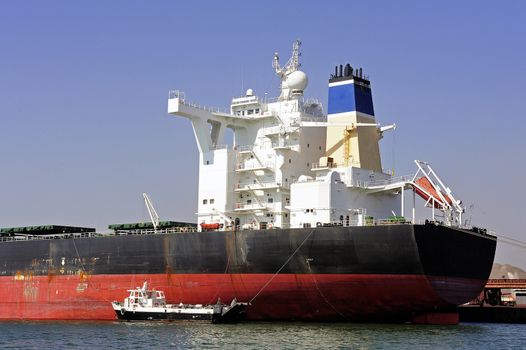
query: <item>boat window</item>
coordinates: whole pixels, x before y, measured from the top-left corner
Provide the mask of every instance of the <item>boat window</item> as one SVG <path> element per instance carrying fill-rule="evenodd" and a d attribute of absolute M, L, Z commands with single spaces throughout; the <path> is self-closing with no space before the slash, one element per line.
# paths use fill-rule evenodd
<path fill-rule="evenodd" d="M 210 204 L 214 204 L 215 200 L 214 199 L 210 199 Z"/>
<path fill-rule="evenodd" d="M 203 205 L 204 205 L 208 204 L 208 200 L 206 199 L 203 200 Z"/>
<path fill-rule="evenodd" d="M 247 110 L 247 115 L 252 115 L 254 111 L 251 109 L 249 110 Z"/>
<path fill-rule="evenodd" d="M 273 203 L 273 198 L 271 197 L 268 198 L 268 203 Z"/>
<path fill-rule="evenodd" d="M 257 108 L 255 110 L 255 114 L 259 114 L 260 110 L 261 109 Z"/>
<path fill-rule="evenodd" d="M 247 205 L 250 205 L 251 204 L 251 200 L 249 198 L 247 201 Z"/>

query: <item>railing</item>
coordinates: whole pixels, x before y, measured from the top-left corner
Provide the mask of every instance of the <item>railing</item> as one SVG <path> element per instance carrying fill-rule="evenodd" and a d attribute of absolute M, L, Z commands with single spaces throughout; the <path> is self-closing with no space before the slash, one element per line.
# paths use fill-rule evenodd
<path fill-rule="evenodd" d="M 259 163 L 249 164 L 241 163 L 237 163 L 236 166 L 235 170 L 237 171 L 250 170 L 269 169 L 273 169 L 274 165 L 275 164 L 268 162 L 266 162 L 261 164 Z"/>
<path fill-rule="evenodd" d="M 246 203 L 236 202 L 234 208 L 236 210 L 266 210 L 270 209 L 268 205 L 255 203 L 254 204 L 252 203 L 248 204 Z"/>
<path fill-rule="evenodd" d="M 335 168 L 337 167 L 337 163 L 335 162 L 328 162 L 324 164 L 316 163 L 312 163 L 312 165 L 311 170 L 318 169 L 331 168 Z"/>
<path fill-rule="evenodd" d="M 216 145 L 211 147 L 210 149 L 213 150 L 225 149 L 229 148 L 229 145 L 227 144 L 219 144 L 221 145 Z"/>
<path fill-rule="evenodd" d="M 110 233 L 98 233 L 94 232 L 84 233 L 72 233 L 48 235 L 27 235 L 5 236 L 0 237 L 0 242 L 19 242 L 41 240 L 71 239 L 79 239 L 95 237 L 109 237 L 121 235 L 135 235 L 158 234 L 180 233 L 189 232 L 197 232 L 197 227 L 177 227 L 175 228 L 167 228 L 155 230 L 153 229 L 121 230 L 117 230 Z"/>
<path fill-rule="evenodd" d="M 252 151 L 254 147 L 253 145 L 238 145 L 240 146 L 235 146 L 234 149 L 240 152 Z"/>
<path fill-rule="evenodd" d="M 352 185 L 358 187 L 366 188 L 375 187 L 387 186 L 387 185 L 406 182 L 410 182 L 413 179 L 414 175 L 406 175 L 404 176 L 394 177 L 386 179 L 375 180 L 369 181 L 363 181 L 355 180 L 357 181 L 352 181 Z"/>
<path fill-rule="evenodd" d="M 114 235 L 134 235 L 157 234 L 163 234 L 180 233 L 193 232 L 197 232 L 197 227 L 176 227 L 174 228 L 168 228 L 153 230 L 155 229 L 149 229 L 127 230 L 116 230 Z"/>
<path fill-rule="evenodd" d="M 179 90 L 170 90 L 169 93 L 169 99 L 177 99 L 177 98 L 184 102 L 185 98 L 185 93 Z"/>
<path fill-rule="evenodd" d="M 181 91 L 177 90 L 170 90 L 169 93 L 169 100 L 174 99 L 179 99 L 179 104 L 185 105 L 191 107 L 202 110 L 207 111 L 211 113 L 221 113 L 230 114 L 230 109 L 222 107 L 216 107 L 206 106 L 195 103 L 190 102 L 185 99 L 185 93 Z"/>
<path fill-rule="evenodd" d="M 234 190 L 255 190 L 273 188 L 289 188 L 289 184 L 287 183 L 285 184 L 273 182 L 274 183 L 265 183 L 257 184 L 259 183 L 254 184 L 244 183 L 238 183 L 234 186 Z"/>
<path fill-rule="evenodd" d="M 85 232 L 83 233 L 74 233 L 42 235 L 31 235 L 23 234 L 25 235 L 8 236 L 4 236 L 0 237 L 0 241 L 10 242 L 15 241 L 22 241 L 45 240 L 63 239 L 72 238 L 83 238 L 104 236 L 104 234 L 97 233 L 93 232 Z"/>
<path fill-rule="evenodd" d="M 240 105 L 252 103 L 256 103 L 260 102 L 258 96 L 239 96 L 241 97 L 233 98 L 232 101 L 231 105 Z"/>
<path fill-rule="evenodd" d="M 263 134 L 265 135 L 278 134 L 284 132 L 285 132 L 285 128 L 282 126 L 275 126 L 271 127 L 263 128 Z"/>
<path fill-rule="evenodd" d="M 275 148 L 291 148 L 297 146 L 299 146 L 298 143 L 289 142 L 282 140 L 281 140 L 277 142 L 272 142 L 272 147 Z"/>

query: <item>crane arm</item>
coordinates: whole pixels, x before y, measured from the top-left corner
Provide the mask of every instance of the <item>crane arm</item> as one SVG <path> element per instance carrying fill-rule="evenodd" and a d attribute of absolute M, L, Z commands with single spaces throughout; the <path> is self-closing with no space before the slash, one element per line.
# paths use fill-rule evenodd
<path fill-rule="evenodd" d="M 155 231 L 158 228 L 160 220 L 159 216 L 156 211 L 148 194 L 144 193 L 143 192 L 143 197 L 150 217 Z"/>

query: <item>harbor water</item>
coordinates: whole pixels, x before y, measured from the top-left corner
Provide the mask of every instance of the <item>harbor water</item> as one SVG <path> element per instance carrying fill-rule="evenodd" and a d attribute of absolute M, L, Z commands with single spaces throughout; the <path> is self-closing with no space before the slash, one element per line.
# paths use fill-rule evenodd
<path fill-rule="evenodd" d="M 298 323 L 247 323 L 232 325 L 212 325 L 207 323 L 185 322 L 0 322 L 0 349 L 34 349 L 38 348 L 59 349 L 92 349 L 96 348 L 119 349 L 213 349 L 217 348 L 232 349 L 522 349 L 526 348 L 526 324 L 495 324 L 465 323 L 454 326 L 358 324 Z"/>

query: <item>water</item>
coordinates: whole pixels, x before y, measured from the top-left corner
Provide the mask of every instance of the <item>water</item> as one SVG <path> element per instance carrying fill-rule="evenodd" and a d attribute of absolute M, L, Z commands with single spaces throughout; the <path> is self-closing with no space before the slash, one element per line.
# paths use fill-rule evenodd
<path fill-rule="evenodd" d="M 387 325 L 369 324 L 272 323 L 247 323 L 235 325 L 213 325 L 206 323 L 176 322 L 169 323 L 89 322 L 0 322 L 0 348 L 5 349 L 43 349 L 93 349 L 103 348 L 114 349 L 143 348 L 166 349 L 213 349 L 217 348 L 232 349 L 453 349 L 526 349 L 526 325 L 490 324 L 467 323 L 454 326 Z"/>

